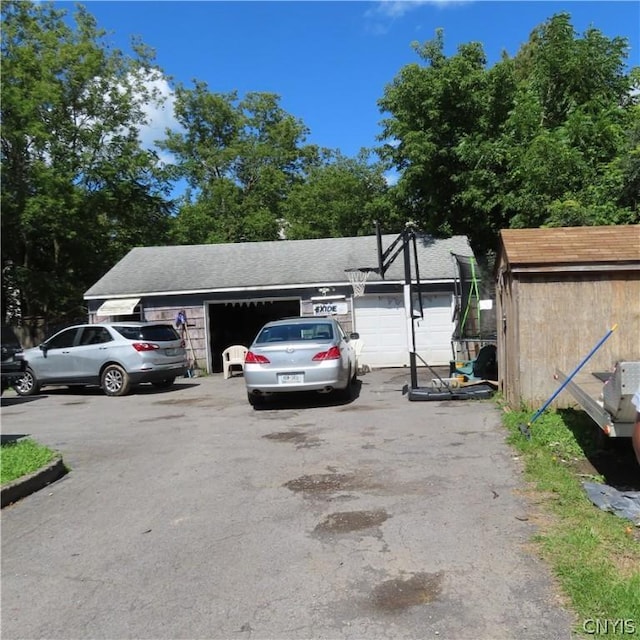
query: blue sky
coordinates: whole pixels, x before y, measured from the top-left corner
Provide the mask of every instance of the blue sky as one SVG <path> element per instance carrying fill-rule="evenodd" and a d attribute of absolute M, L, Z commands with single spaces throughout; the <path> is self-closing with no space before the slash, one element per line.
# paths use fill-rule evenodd
<path fill-rule="evenodd" d="M 402 66 L 418 61 L 410 42 L 431 40 L 437 28 L 443 27 L 447 54 L 452 54 L 462 42 L 481 41 L 490 64 L 498 60 L 503 50 L 514 56 L 536 26 L 560 11 L 570 12 L 575 30 L 580 33 L 592 25 L 609 37 L 625 36 L 631 44 L 629 66 L 640 65 L 640 2 L 595 1 L 587 2 L 469 1 L 439 0 L 435 2 L 273 1 L 147 1 L 91 1 L 84 4 L 117 47 L 126 48 L 131 36 L 138 36 L 156 51 L 158 65 L 176 82 L 191 86 L 194 79 L 206 82 L 212 92 L 238 91 L 240 97 L 251 91 L 268 91 L 280 95 L 282 108 L 303 121 L 310 130 L 307 142 L 335 149 L 351 157 L 363 147 L 375 147 L 382 117 L 376 103 Z M 154 130 L 159 132 L 172 121 L 168 111 L 154 114 Z M 72 3 L 56 3 L 71 11 Z"/>

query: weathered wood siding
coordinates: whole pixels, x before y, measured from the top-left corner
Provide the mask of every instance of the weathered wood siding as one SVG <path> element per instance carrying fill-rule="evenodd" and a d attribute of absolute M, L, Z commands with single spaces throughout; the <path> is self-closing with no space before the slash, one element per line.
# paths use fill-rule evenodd
<path fill-rule="evenodd" d="M 582 360 L 614 324 L 619 325 L 617 329 L 584 367 L 589 371 L 608 371 L 619 360 L 640 360 L 640 275 L 639 271 L 603 272 L 585 272 L 566 273 L 511 274 L 498 284 L 498 310 L 506 325 L 499 329 L 499 353 L 503 391 L 509 404 L 516 406 L 523 402 L 531 406 L 543 404 L 561 384 L 554 377 L 556 368 L 570 374 Z M 561 393 L 553 404 L 558 407 L 574 406 L 575 402 L 569 393 Z"/>
<path fill-rule="evenodd" d="M 203 370 L 208 370 L 208 349 L 204 305 L 185 306 L 178 308 L 174 306 L 158 307 L 147 307 L 144 312 L 146 321 L 163 321 L 175 325 L 175 320 L 179 311 L 185 311 L 187 319 L 186 331 L 182 329 L 182 334 L 190 361 L 193 368 L 199 368 Z"/>
<path fill-rule="evenodd" d="M 519 317 L 517 301 L 517 291 L 518 281 L 511 277 L 503 276 L 501 270 L 496 289 L 497 341 L 497 350 L 500 390 L 509 404 L 515 407 L 520 400 L 519 356 Z"/>

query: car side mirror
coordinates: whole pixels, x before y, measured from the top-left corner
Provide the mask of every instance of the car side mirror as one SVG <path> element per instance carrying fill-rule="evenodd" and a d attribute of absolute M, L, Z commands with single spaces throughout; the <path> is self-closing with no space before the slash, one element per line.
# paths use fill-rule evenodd
<path fill-rule="evenodd" d="M 359 333 L 357 332 L 353 332 L 349 334 L 349 339 L 352 340 L 359 339 Z"/>
<path fill-rule="evenodd" d="M 46 357 L 48 349 L 48 345 L 47 345 L 44 343 L 43 343 L 39 345 L 40 350 L 42 351 L 44 356 Z"/>

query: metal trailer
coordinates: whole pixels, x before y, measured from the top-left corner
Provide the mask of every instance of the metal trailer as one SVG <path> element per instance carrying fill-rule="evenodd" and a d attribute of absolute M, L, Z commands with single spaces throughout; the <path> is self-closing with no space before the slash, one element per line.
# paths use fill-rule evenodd
<path fill-rule="evenodd" d="M 623 361 L 616 364 L 613 371 L 609 377 L 601 374 L 596 375 L 600 379 L 604 378 L 601 392 L 596 399 L 576 382 L 569 380 L 565 387 L 578 402 L 585 411 L 608 437 L 631 437 L 635 421 L 636 409 L 631 400 L 636 391 L 640 388 L 640 361 Z M 556 374 L 560 380 L 567 381 L 568 377 L 562 372 L 556 369 Z"/>

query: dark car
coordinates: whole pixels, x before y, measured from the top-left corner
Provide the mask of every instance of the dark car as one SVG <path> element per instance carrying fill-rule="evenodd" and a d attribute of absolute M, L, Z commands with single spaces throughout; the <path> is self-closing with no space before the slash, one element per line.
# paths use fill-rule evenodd
<path fill-rule="evenodd" d="M 23 349 L 12 327 L 3 324 L 1 331 L 1 388 L 2 392 L 14 384 L 23 377 L 26 367 L 26 363 L 23 357 Z"/>

